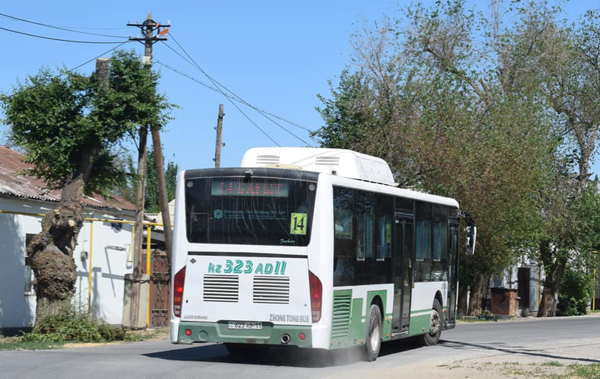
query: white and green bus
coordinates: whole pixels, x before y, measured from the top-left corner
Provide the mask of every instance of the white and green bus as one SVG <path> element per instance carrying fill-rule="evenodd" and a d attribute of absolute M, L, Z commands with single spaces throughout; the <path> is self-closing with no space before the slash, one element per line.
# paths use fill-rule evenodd
<path fill-rule="evenodd" d="M 346 150 L 309 148 L 256 148 L 246 152 L 240 168 L 185 170 L 178 177 L 176 198 L 172 286 L 171 343 L 223 342 L 231 353 L 262 351 L 271 346 L 291 345 L 303 348 L 336 349 L 363 345 L 367 360 L 376 360 L 382 342 L 417 336 L 427 345 L 436 344 L 443 329 L 454 328 L 457 305 L 460 219 L 464 214 L 453 199 L 397 188 L 389 166 L 381 159 Z M 468 216 L 468 250 L 474 247 L 475 227 Z"/>

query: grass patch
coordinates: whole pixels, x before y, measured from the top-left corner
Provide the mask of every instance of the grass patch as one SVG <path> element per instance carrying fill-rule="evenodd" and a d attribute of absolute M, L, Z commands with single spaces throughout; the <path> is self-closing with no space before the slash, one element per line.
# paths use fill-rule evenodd
<path fill-rule="evenodd" d="M 65 344 L 65 342 L 40 341 L 32 342 L 28 342 L 22 341 L 20 337 L 10 341 L 3 341 L 4 339 L 0 337 L 0 351 L 7 350 L 44 350 L 62 348 Z"/>
<path fill-rule="evenodd" d="M 457 321 L 464 322 L 471 322 L 492 321 L 497 321 L 496 315 L 487 310 L 484 310 L 484 311 L 467 316 L 462 317 Z"/>
<path fill-rule="evenodd" d="M 15 337 L 0 337 L 0 350 L 35 350 L 61 348 L 67 344 L 90 343 L 104 343 L 118 341 L 130 342 L 154 339 L 168 339 L 168 328 L 134 331 L 130 331 L 121 327 L 114 327 L 104 322 L 91 318 L 88 312 L 77 310 L 70 304 L 66 303 L 55 314 L 39 317 L 33 332 Z"/>
<path fill-rule="evenodd" d="M 574 377 L 584 379 L 595 379 L 600 378 L 600 364 L 593 364 L 585 365 L 575 364 L 569 366 L 569 373 L 567 377 Z"/>
<path fill-rule="evenodd" d="M 542 364 L 542 366 L 557 367 L 562 367 L 563 365 L 562 363 L 555 361 L 549 361 L 551 362 L 546 362 Z"/>
<path fill-rule="evenodd" d="M 56 314 L 41 317 L 36 323 L 36 325 L 32 333 L 26 334 L 21 337 L 21 342 L 102 342 L 121 341 L 126 339 L 127 333 L 125 329 L 113 327 L 101 321 L 92 319 L 87 313 L 79 312 L 69 305 L 63 308 Z"/>

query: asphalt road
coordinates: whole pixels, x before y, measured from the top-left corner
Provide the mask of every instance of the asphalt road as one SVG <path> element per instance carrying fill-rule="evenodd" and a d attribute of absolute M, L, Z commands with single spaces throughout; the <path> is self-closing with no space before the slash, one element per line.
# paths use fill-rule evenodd
<path fill-rule="evenodd" d="M 117 345 L 38 351 L 0 351 L 0 378 L 75 378 L 82 379 L 105 378 L 261 378 L 344 378 L 381 376 L 388 377 L 399 375 L 413 377 L 420 377 L 413 367 L 439 366 L 439 362 L 446 362 L 496 356 L 506 359 L 518 356 L 541 358 L 554 361 L 589 363 L 600 363 L 600 316 L 579 317 L 485 323 L 459 324 L 456 329 L 443 332 L 440 344 L 434 347 L 420 347 L 409 341 L 400 341 L 383 344 L 379 359 L 375 362 L 363 362 L 359 350 L 351 349 L 331 352 L 290 349 L 276 350 L 258 360 L 250 357 L 237 359 L 230 356 L 224 347 L 218 344 L 172 345 L 167 341 L 151 341 Z"/>

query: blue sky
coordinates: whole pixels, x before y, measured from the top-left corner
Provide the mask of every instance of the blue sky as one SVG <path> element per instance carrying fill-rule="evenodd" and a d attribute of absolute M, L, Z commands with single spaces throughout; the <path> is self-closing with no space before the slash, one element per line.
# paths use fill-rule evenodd
<path fill-rule="evenodd" d="M 169 45 L 177 49 L 173 36 L 207 73 L 251 104 L 312 130 L 322 127 L 322 120 L 314 108 L 320 105 L 317 94 L 329 95 L 328 80 L 333 80 L 351 62 L 350 36 L 364 20 L 371 22 L 381 20 L 385 14 L 397 14 L 397 7 L 407 5 L 408 1 L 375 0 L 287 1 L 159 1 L 133 2 L 108 0 L 102 3 L 78 1 L 23 1 L 2 3 L 0 13 L 38 22 L 89 32 L 120 36 L 137 35 L 139 30 L 124 26 L 129 22 L 143 21 L 149 11 L 157 22 L 172 24 Z M 215 147 L 215 129 L 219 103 L 223 103 L 225 108 L 223 136 L 222 167 L 238 166 L 245 151 L 251 147 L 275 146 L 224 97 L 174 72 L 155 64 L 162 74 L 160 89 L 180 108 L 173 111 L 174 120 L 168 125 L 162 136 L 166 159 L 173 160 L 183 169 L 212 167 Z M 0 30 L 4 54 L 0 68 L 0 92 L 10 91 L 17 80 L 36 73 L 43 66 L 54 68 L 58 66 L 75 67 L 110 49 L 111 45 L 74 44 L 33 38 Z M 80 34 L 42 27 L 0 17 L 0 27 L 57 38 L 92 41 L 119 41 L 118 39 Z M 302 142 L 251 109 L 240 106 L 245 113 L 281 146 L 303 146 Z M 154 48 L 154 61 L 162 62 L 206 83 L 211 83 L 205 76 L 159 42 Z M 600 7 L 598 1 L 573 1 L 563 5 L 571 19 L 588 9 Z M 278 121 L 283 126 L 303 140 L 313 143 L 303 129 Z M 137 42 L 123 46 L 143 54 L 143 46 Z M 94 63 L 89 63 L 78 70 L 89 74 L 94 68 Z M 0 143 L 4 142 L 6 126 L 0 126 Z M 82 29 L 78 27 L 107 28 L 111 30 Z M 487 4 L 479 9 L 486 12 Z"/>

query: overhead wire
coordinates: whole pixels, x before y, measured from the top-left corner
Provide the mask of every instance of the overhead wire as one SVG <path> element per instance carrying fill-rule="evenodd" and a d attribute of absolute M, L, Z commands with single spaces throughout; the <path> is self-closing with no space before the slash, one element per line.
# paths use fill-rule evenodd
<path fill-rule="evenodd" d="M 256 110 L 257 112 L 267 114 L 271 116 L 303 130 L 308 132 L 312 132 L 312 130 L 297 124 L 286 119 L 259 108 L 249 103 L 236 94 L 231 90 L 221 83 L 214 79 L 214 80 L 218 85 L 237 98 L 242 103 Z M 181 45 L 173 35 L 171 32 L 170 35 L 174 41 L 179 47 L 192 61 L 194 66 L 200 70 L 204 74 L 208 77 L 208 75 L 193 59 Z M 190 64 L 189 60 L 185 60 Z M 166 41 L 164 45 L 167 45 Z"/>
<path fill-rule="evenodd" d="M 87 32 L 75 30 L 72 28 L 65 27 L 52 25 L 25 19 L 9 15 L 4 13 L 0 13 L 0 16 L 18 21 L 55 29 L 60 30 L 76 33 L 90 35 L 106 37 L 113 38 L 127 39 L 129 37 L 104 34 Z"/>
<path fill-rule="evenodd" d="M 55 76 L 55 78 L 58 78 L 68 73 L 72 72 L 81 67 L 101 57 L 110 53 L 114 50 L 125 44 L 133 41 L 124 41 L 118 45 L 104 52 L 99 55 L 76 66 L 70 69 L 68 69 Z M 32 85 L 22 90 L 24 91 L 28 91 L 38 86 L 38 84 L 32 84 Z"/>
<path fill-rule="evenodd" d="M 160 65 L 172 71 L 193 81 L 213 91 L 221 94 L 226 97 L 230 101 L 234 100 L 238 101 L 240 100 L 236 98 L 232 98 L 228 95 L 223 93 L 221 90 L 206 83 L 173 67 L 160 61 L 155 61 L 155 63 Z M 278 146 L 282 146 L 266 134 L 262 128 L 258 127 L 258 125 L 248 118 L 248 116 L 243 112 L 233 103 L 234 106 L 256 126 L 274 143 Z"/>
<path fill-rule="evenodd" d="M 13 30 L 8 28 L 0 27 L 0 30 L 3 30 L 14 33 L 28 36 L 38 38 L 57 41 L 61 42 L 65 42 L 83 44 L 117 44 L 120 42 L 112 41 L 92 41 L 72 40 L 64 39 L 45 36 L 34 34 Z"/>
<path fill-rule="evenodd" d="M 123 42 L 116 46 L 85 62 L 75 67 L 68 70 L 67 71 L 67 72 L 71 72 L 95 60 L 103 56 L 108 54 L 125 44 L 128 43 L 133 42 L 128 40 Z"/>
<path fill-rule="evenodd" d="M 179 47 L 190 60 L 185 59 L 189 63 L 193 62 L 193 66 L 202 72 L 218 89 L 221 94 L 229 99 L 229 96 L 225 94 L 221 88 L 223 88 L 234 96 L 236 100 L 249 107 L 253 109 L 273 123 L 300 141 L 306 145 L 311 146 L 310 144 L 274 120 L 269 116 L 275 117 L 287 122 L 289 121 L 272 114 L 267 115 L 267 113 L 249 103 L 210 76 L 210 75 L 204 71 L 200 65 L 192 58 L 171 33 L 170 36 Z M 181 57 L 181 54 L 180 54 L 168 44 L 163 41 L 164 44 Z M 298 125 L 294 123 L 294 125 L 303 129 L 310 132 L 311 131 Z"/>
<path fill-rule="evenodd" d="M 242 110 L 236 103 L 219 88 L 217 86 L 217 89 L 225 98 L 229 100 L 234 107 L 249 121 L 271 141 L 276 145 L 280 147 L 282 146 L 278 143 L 267 133 L 255 122 L 244 112 Z M 175 50 L 167 44 L 164 45 L 168 46 L 171 50 Z M 213 81 L 213 85 L 215 84 Z"/>

